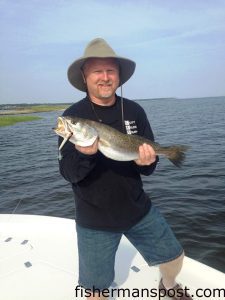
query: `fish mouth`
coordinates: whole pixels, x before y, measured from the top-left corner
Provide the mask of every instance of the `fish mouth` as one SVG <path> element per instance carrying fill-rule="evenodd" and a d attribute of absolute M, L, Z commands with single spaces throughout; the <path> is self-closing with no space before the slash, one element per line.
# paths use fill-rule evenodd
<path fill-rule="evenodd" d="M 53 129 L 55 132 L 57 134 L 62 137 L 63 137 L 63 140 L 59 147 L 59 151 L 61 150 L 66 143 L 71 137 L 73 134 L 73 132 L 69 130 L 69 128 L 66 119 L 62 117 L 58 117 L 57 122 L 57 127 L 53 128 Z"/>
<path fill-rule="evenodd" d="M 61 133 L 65 132 L 65 125 L 62 117 L 58 117 L 57 126 L 53 128 L 52 129 L 57 133 Z"/>

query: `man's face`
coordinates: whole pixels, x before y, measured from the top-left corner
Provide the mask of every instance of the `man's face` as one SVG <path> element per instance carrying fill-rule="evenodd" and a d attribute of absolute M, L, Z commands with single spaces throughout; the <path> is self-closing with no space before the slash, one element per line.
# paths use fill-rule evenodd
<path fill-rule="evenodd" d="M 83 68 L 84 75 L 86 82 L 89 95 L 92 100 L 103 103 L 114 99 L 115 95 L 115 92 L 119 85 L 119 68 L 118 64 L 115 59 L 111 58 L 90 58 L 85 64 Z"/>

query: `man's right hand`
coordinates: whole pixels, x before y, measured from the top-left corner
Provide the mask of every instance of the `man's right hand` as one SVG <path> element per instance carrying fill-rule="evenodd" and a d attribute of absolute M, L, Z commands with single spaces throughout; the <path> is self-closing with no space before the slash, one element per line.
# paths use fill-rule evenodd
<path fill-rule="evenodd" d="M 98 149 L 98 139 L 96 139 L 96 140 L 93 144 L 93 145 L 85 147 L 80 146 L 76 145 L 75 146 L 76 149 L 80 152 L 87 155 L 92 155 L 96 153 L 97 153 Z"/>

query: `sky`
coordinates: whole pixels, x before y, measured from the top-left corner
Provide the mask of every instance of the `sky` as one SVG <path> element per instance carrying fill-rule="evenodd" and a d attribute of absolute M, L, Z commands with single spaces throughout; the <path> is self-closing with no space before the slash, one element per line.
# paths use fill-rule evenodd
<path fill-rule="evenodd" d="M 147 1 L 117 0 L 87 0 L 83 1 L 67 0 L 0 0 L 0 104 L 23 103 L 53 103 L 75 102 L 86 95 L 75 89 L 69 82 L 67 78 L 67 69 L 72 62 L 83 55 L 84 50 L 89 41 L 97 37 L 103 37 L 119 55 L 136 61 L 136 69 L 134 74 L 128 82 L 124 84 L 123 91 L 124 97 L 132 99 L 176 97 L 183 98 L 219 96 L 225 96 L 225 0 L 151 0 Z"/>

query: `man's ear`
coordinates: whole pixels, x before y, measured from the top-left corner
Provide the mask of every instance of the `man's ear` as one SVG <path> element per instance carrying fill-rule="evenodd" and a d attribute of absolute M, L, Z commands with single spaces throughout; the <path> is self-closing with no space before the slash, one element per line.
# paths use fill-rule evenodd
<path fill-rule="evenodd" d="M 85 84 L 86 84 L 86 80 L 83 70 L 81 70 L 82 77 Z"/>

